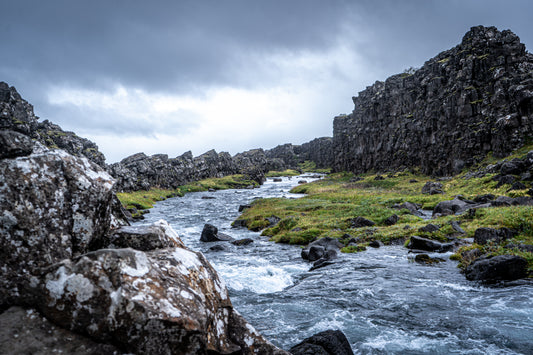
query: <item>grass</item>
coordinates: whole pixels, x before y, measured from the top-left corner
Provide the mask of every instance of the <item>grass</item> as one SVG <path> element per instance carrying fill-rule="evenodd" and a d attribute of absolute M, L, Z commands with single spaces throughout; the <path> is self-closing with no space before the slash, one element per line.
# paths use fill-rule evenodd
<path fill-rule="evenodd" d="M 302 163 L 299 163 L 299 168 L 302 172 L 315 173 L 323 173 L 327 174 L 331 172 L 331 168 L 318 168 L 316 167 L 316 163 L 311 161 L 306 161 Z"/>
<path fill-rule="evenodd" d="M 297 176 L 301 174 L 301 172 L 297 170 L 291 169 L 287 169 L 283 171 L 270 171 L 265 174 L 265 177 L 273 177 L 292 176 Z"/>
<path fill-rule="evenodd" d="M 435 195 L 421 194 L 425 182 L 434 180 L 427 176 L 405 172 L 387 176 L 384 180 L 375 180 L 376 174 L 359 175 L 360 181 L 351 180 L 355 177 L 349 173 L 330 174 L 327 178 L 293 188 L 290 192 L 307 194 L 299 199 L 274 198 L 257 200 L 238 218 L 245 221 L 246 227 L 259 230 L 263 227 L 262 234 L 275 242 L 305 245 L 318 238 L 327 237 L 337 238 L 347 246 L 340 251 L 347 252 L 363 251 L 366 244 L 377 239 L 385 244 L 405 242 L 414 235 L 447 242 L 450 237 L 458 237 L 458 233 L 452 229 L 450 222 L 457 221 L 467 234 L 460 238 L 473 237 L 476 229 L 482 227 L 500 228 L 505 227 L 516 230 L 519 234 L 510 242 L 533 245 L 533 206 L 494 207 L 477 210 L 474 215 L 470 214 L 445 216 L 426 221 L 409 213 L 410 211 L 394 209 L 393 205 L 408 202 L 419 204 L 425 209 L 433 209 L 440 201 L 449 200 L 460 194 L 467 199 L 472 199 L 476 196 L 490 193 L 510 197 L 524 195 L 527 190 L 507 192 L 509 185 L 496 188 L 497 182 L 492 180 L 493 175 L 467 179 L 461 174 L 447 181 L 442 181 L 444 193 Z M 490 253 L 517 253 L 525 257 L 533 273 L 533 254 L 515 251 L 498 246 L 490 250 L 481 250 Z M 351 223 L 352 219 L 359 216 L 372 220 L 376 224 L 371 227 L 354 228 Z M 418 231 L 429 223 L 441 226 L 439 230 L 431 233 Z M 269 224 L 264 219 L 273 215 L 282 219 L 276 226 L 267 228 Z M 395 225 L 387 226 L 385 220 L 393 214 L 398 215 L 399 219 Z M 351 238 L 356 238 L 358 245 L 347 245 Z M 460 253 L 454 257 L 461 259 Z"/>
<path fill-rule="evenodd" d="M 135 209 L 134 217 L 141 215 L 143 211 L 152 208 L 157 201 L 161 201 L 173 197 L 182 196 L 187 193 L 192 192 L 207 191 L 210 189 L 220 190 L 225 189 L 245 188 L 249 186 L 257 187 L 258 183 L 245 177 L 245 176 L 237 174 L 220 178 L 210 178 L 184 185 L 174 189 L 167 189 L 153 188 L 147 191 L 145 190 L 121 193 L 117 193 L 117 196 L 124 207 L 129 210 Z"/>

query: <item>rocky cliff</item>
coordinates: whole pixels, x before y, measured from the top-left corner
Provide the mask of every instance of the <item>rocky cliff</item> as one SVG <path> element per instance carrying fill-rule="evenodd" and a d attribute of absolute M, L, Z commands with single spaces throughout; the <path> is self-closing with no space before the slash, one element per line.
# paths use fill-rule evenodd
<path fill-rule="evenodd" d="M 533 55 L 527 52 L 517 36 L 509 30 L 499 31 L 494 27 L 477 26 L 467 32 L 458 46 L 443 52 L 428 61 L 419 69 L 392 76 L 384 82 L 378 81 L 353 98 L 355 108 L 351 114 L 334 118 L 334 171 L 348 170 L 359 173 L 371 170 L 386 171 L 417 167 L 425 174 L 444 175 L 455 174 L 481 160 L 490 152 L 499 158 L 504 156 L 533 136 Z"/>
<path fill-rule="evenodd" d="M 0 130 L 10 130 L 22 133 L 50 148 L 59 148 L 64 150 L 75 156 L 83 156 L 102 167 L 105 167 L 105 157 L 98 149 L 96 144 L 87 139 L 78 136 L 72 132 L 64 131 L 58 126 L 46 120 L 39 122 L 33 111 L 33 106 L 21 97 L 14 87 L 10 87 L 4 82 L 0 82 Z"/>

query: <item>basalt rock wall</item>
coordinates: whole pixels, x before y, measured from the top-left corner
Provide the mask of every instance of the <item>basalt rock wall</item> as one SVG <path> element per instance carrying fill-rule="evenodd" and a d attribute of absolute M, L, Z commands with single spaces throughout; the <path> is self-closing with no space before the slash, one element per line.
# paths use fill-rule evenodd
<path fill-rule="evenodd" d="M 419 69 L 392 76 L 384 82 L 378 81 L 353 98 L 355 108 L 351 114 L 335 117 L 334 122 L 333 151 L 335 172 L 344 170 L 360 173 L 371 170 L 387 171 L 419 167 L 423 173 L 437 175 L 448 175 L 457 173 L 481 160 L 490 152 L 501 158 L 533 137 L 533 55 L 527 53 L 518 36 L 508 30 L 499 31 L 494 27 L 477 26 L 468 31 L 459 45 L 441 53 L 428 61 Z"/>

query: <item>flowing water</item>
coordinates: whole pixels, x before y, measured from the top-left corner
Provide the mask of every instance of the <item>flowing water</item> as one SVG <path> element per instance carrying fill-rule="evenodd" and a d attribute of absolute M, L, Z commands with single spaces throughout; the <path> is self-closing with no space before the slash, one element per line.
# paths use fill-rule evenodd
<path fill-rule="evenodd" d="M 173 198 L 157 203 L 142 223 L 149 223 L 162 219 L 168 220 L 189 248 L 203 252 L 226 282 L 234 306 L 255 328 L 276 345 L 288 349 L 305 338 L 326 329 L 340 329 L 345 333 L 355 354 L 533 354 L 533 282 L 520 281 L 503 285 L 487 286 L 468 281 L 460 274 L 455 262 L 450 261 L 430 266 L 414 263 L 407 249 L 401 246 L 389 246 L 354 254 L 341 254 L 335 264 L 309 272 L 310 264 L 300 258 L 301 247 L 273 243 L 253 232 L 242 229 L 231 228 L 231 222 L 239 216 L 238 207 L 257 198 L 276 197 L 297 198 L 302 196 L 287 192 L 303 177 L 297 177 L 279 182 L 268 181 L 259 189 L 191 193 L 181 198 Z M 231 245 L 228 251 L 214 252 L 208 250 L 214 243 L 203 243 L 198 240 L 205 223 L 214 224 L 221 231 L 236 238 L 253 238 L 254 243 L 239 247 Z"/>

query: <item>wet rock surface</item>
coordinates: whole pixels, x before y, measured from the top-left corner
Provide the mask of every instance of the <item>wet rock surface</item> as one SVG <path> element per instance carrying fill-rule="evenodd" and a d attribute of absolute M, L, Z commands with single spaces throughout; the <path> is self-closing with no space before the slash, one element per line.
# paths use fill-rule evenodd
<path fill-rule="evenodd" d="M 465 275 L 468 280 L 474 280 L 490 282 L 506 280 L 516 280 L 527 276 L 527 261 L 522 257 L 514 255 L 497 255 L 499 256 L 487 257 L 480 257 L 470 264 L 465 270 Z"/>
<path fill-rule="evenodd" d="M 340 330 L 328 330 L 316 334 L 306 339 L 297 345 L 296 345 L 290 349 L 290 353 L 294 355 L 308 355 L 312 354 L 317 355 L 353 355 L 350 345 L 345 335 Z"/>

